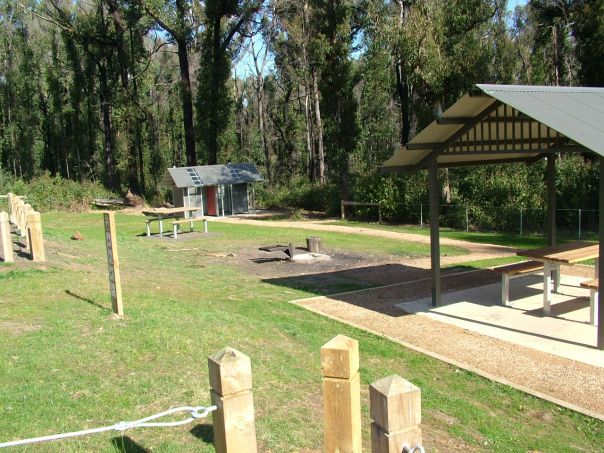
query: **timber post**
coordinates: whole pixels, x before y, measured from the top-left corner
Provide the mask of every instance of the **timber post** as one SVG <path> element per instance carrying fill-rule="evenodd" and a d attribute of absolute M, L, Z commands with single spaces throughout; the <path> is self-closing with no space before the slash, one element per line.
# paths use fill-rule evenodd
<path fill-rule="evenodd" d="M 324 421 L 325 425 L 324 438 L 325 453 L 360 453 L 362 449 L 361 424 L 360 389 L 359 358 L 358 341 L 342 335 L 338 335 L 321 347 L 321 357 L 324 404 Z"/>
<path fill-rule="evenodd" d="M 399 376 L 393 375 L 374 382 L 369 386 L 370 402 L 372 453 L 399 453 L 405 451 L 411 451 L 414 447 L 422 445 L 422 435 L 419 426 L 421 422 L 421 390 L 417 387 Z"/>
<path fill-rule="evenodd" d="M 14 198 L 13 194 L 9 192 L 7 195 L 8 214 L 9 218 L 9 222 L 14 223 L 13 211 L 14 209 Z"/>
<path fill-rule="evenodd" d="M 107 212 L 103 214 L 104 219 L 106 246 L 109 280 L 112 305 L 112 309 L 114 314 L 121 318 L 124 315 L 123 306 L 121 284 L 121 278 L 117 245 L 115 219 L 115 212 Z"/>
<path fill-rule="evenodd" d="M 228 347 L 208 357 L 208 362 L 212 404 L 218 407 L 213 413 L 213 425 L 215 449 L 217 453 L 257 453 L 257 448 L 252 387 L 251 361 L 248 356 L 232 348 Z"/>
<path fill-rule="evenodd" d="M 45 261 L 45 255 L 40 213 L 30 209 L 30 210 L 26 212 L 26 229 L 28 249 L 29 252 L 33 261 Z"/>
<path fill-rule="evenodd" d="M 9 215 L 5 212 L 0 212 L 0 249 L 2 252 L 2 257 L 4 262 L 13 262 L 14 260 L 10 232 Z"/>

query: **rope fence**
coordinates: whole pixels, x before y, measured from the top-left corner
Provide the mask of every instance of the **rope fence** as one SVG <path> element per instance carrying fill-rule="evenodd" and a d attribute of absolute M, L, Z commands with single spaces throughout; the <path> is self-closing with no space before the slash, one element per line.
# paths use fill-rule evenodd
<path fill-rule="evenodd" d="M 163 428 L 181 426 L 206 417 L 212 412 L 216 410 L 218 406 L 198 406 L 194 407 L 186 406 L 171 409 L 134 421 L 121 421 L 112 425 L 96 428 L 32 438 L 0 443 L 0 448 L 18 446 L 52 441 L 100 433 L 110 431 L 122 432 L 130 429 L 146 427 Z M 151 422 L 154 420 L 182 412 L 189 412 L 190 416 L 183 420 L 167 422 Z"/>
<path fill-rule="evenodd" d="M 216 453 L 258 453 L 253 397 L 251 361 L 248 356 L 235 349 L 227 347 L 208 357 L 208 371 L 212 406 L 184 406 L 172 408 L 134 421 L 121 421 L 111 425 L 77 431 L 11 441 L 0 443 L 0 448 L 4 448 L 62 440 L 112 431 L 122 432 L 137 428 L 166 428 L 182 426 L 204 418 L 212 413 L 213 442 Z M 323 396 L 323 415 L 324 427 L 323 452 L 328 453 L 348 452 L 357 453 L 362 452 L 362 420 L 358 341 L 343 335 L 337 335 L 321 347 L 321 365 Z M 422 444 L 421 415 L 421 389 L 395 374 L 373 382 L 369 386 L 371 437 L 371 453 L 426 453 Z M 170 417 L 181 413 L 189 414 L 181 420 L 157 421 L 165 417 Z"/>

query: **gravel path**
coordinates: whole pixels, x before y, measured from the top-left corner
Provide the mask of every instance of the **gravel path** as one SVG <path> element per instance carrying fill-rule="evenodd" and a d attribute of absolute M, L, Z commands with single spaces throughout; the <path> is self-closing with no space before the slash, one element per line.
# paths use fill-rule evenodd
<path fill-rule="evenodd" d="M 395 305 L 404 302 L 430 296 L 429 272 L 423 279 L 415 275 L 406 282 L 384 287 L 294 301 L 298 305 L 315 312 L 391 339 L 413 349 L 556 403 L 604 420 L 604 358 L 601 367 L 594 366 L 564 358 L 483 335 L 425 317 L 406 313 Z M 222 221 L 274 227 L 297 228 L 348 233 L 425 243 L 429 243 L 429 237 L 417 235 L 330 224 L 323 222 L 262 221 L 238 218 L 229 218 Z M 468 256 L 443 257 L 442 263 L 469 261 L 513 255 L 513 249 L 495 245 L 471 243 L 452 239 L 441 238 L 441 244 L 461 247 L 468 250 Z M 497 281 L 492 272 L 479 271 L 470 278 L 452 275 L 443 277 L 443 291 L 447 292 Z M 412 261 L 413 268 L 430 269 L 430 258 L 424 258 Z M 578 275 L 594 272 L 575 266 L 566 270 Z"/>

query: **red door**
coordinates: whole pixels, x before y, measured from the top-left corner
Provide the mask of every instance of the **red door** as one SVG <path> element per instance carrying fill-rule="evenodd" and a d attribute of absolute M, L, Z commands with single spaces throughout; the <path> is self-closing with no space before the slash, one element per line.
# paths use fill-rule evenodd
<path fill-rule="evenodd" d="M 216 190 L 216 186 L 206 186 L 207 204 L 207 214 L 215 216 L 217 215 L 217 203 Z"/>

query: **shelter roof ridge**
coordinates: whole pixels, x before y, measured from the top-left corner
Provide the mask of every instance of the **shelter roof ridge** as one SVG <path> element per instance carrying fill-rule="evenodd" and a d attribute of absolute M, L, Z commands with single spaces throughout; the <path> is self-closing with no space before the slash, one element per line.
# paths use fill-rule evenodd
<path fill-rule="evenodd" d="M 598 87 L 583 87 L 561 86 L 551 86 L 529 85 L 508 85 L 486 84 L 477 84 L 476 86 L 488 94 L 492 91 L 517 92 L 522 92 L 541 93 L 545 92 L 556 93 L 600 93 L 604 94 L 604 88 Z"/>

